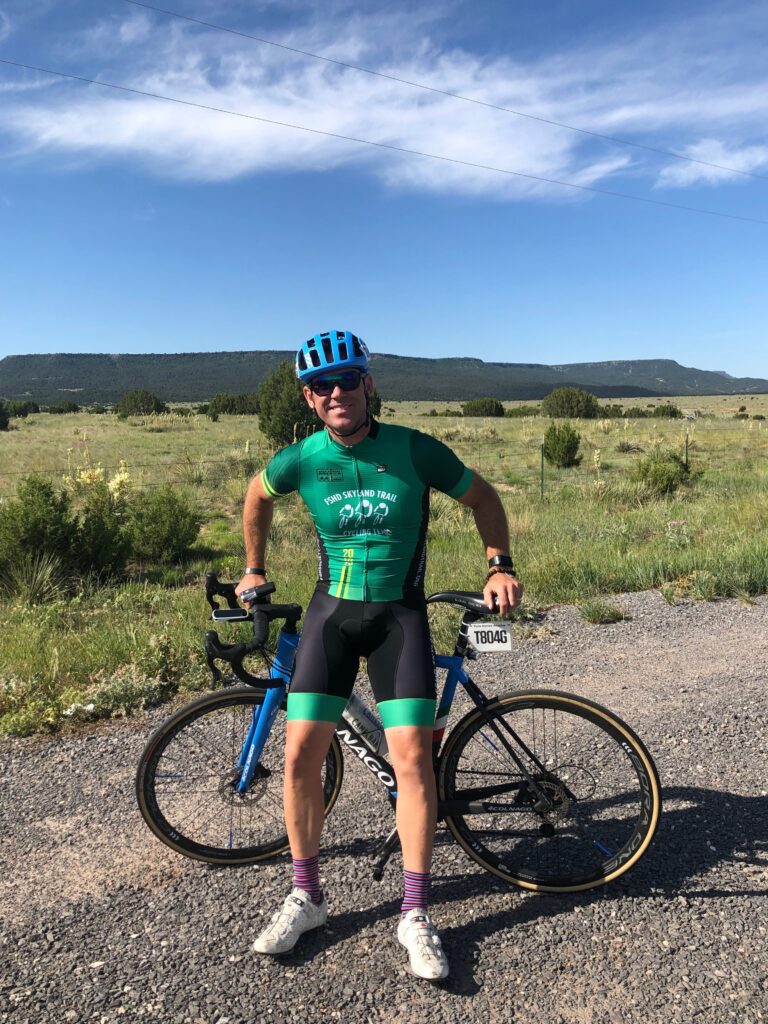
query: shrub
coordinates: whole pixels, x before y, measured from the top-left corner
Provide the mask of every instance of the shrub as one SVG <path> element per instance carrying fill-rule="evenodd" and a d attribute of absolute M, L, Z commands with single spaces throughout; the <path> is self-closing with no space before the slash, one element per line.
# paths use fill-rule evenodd
<path fill-rule="evenodd" d="M 60 402 L 49 406 L 47 408 L 48 413 L 55 414 L 67 414 L 76 413 L 80 411 L 79 405 L 73 401 L 68 399 L 65 399 Z"/>
<path fill-rule="evenodd" d="M 598 400 L 590 393 L 574 387 L 563 387 L 552 390 L 542 401 L 542 412 L 547 416 L 554 418 L 597 418 L 601 412 Z"/>
<path fill-rule="evenodd" d="M 478 417 L 503 417 L 505 413 L 503 405 L 498 399 L 487 397 L 473 398 L 461 406 L 463 416 Z"/>
<path fill-rule="evenodd" d="M 627 419 L 647 418 L 652 414 L 645 408 L 637 406 L 633 406 L 631 407 L 626 407 L 623 412 L 623 417 Z"/>
<path fill-rule="evenodd" d="M 754 414 L 752 417 L 753 421 L 754 420 L 762 421 L 765 420 L 765 416 L 762 414 Z"/>
<path fill-rule="evenodd" d="M 179 561 L 188 551 L 198 535 L 200 526 L 197 514 L 184 496 L 177 493 L 167 485 L 153 494 L 141 493 L 135 497 L 128 511 L 127 535 L 130 541 L 133 556 L 142 561 L 169 562 Z"/>
<path fill-rule="evenodd" d="M 143 389 L 134 389 L 127 392 L 115 406 L 115 411 L 119 417 L 124 418 L 130 415 L 147 415 L 164 413 L 168 411 L 167 405 L 155 394 Z"/>
<path fill-rule="evenodd" d="M 105 414 L 109 411 L 106 405 L 96 403 L 86 408 L 87 413 L 97 415 L 101 415 Z"/>
<path fill-rule="evenodd" d="M 8 430 L 9 424 L 9 414 L 7 406 L 4 402 L 0 401 L 0 431 Z"/>
<path fill-rule="evenodd" d="M 260 412 L 259 417 L 261 430 L 273 443 L 283 445 L 292 443 L 294 439 L 303 437 L 319 428 L 321 424 L 305 400 L 300 384 L 295 375 L 292 361 L 286 361 L 279 364 L 263 383 L 258 394 Z"/>
<path fill-rule="evenodd" d="M 558 468 L 564 468 L 577 465 L 582 461 L 578 451 L 582 436 L 567 422 L 562 424 L 550 424 L 544 436 L 544 456 L 548 462 Z"/>
<path fill-rule="evenodd" d="M 88 489 L 79 519 L 75 550 L 76 559 L 82 569 L 95 571 L 99 573 L 116 573 L 123 569 L 128 556 L 129 543 L 126 535 L 122 501 L 115 497 L 103 480 L 99 480 Z"/>
<path fill-rule="evenodd" d="M 751 417 L 745 412 L 740 412 L 735 414 L 733 418 L 737 420 L 747 420 Z"/>
<path fill-rule="evenodd" d="M 210 417 L 212 413 L 219 415 L 255 415 L 259 413 L 258 393 L 252 392 L 243 394 L 237 394 L 217 393 L 208 405 L 205 411 Z"/>
<path fill-rule="evenodd" d="M 30 400 L 11 400 L 6 403 L 7 412 L 10 417 L 25 418 L 30 414 L 36 414 L 40 412 L 38 404 Z"/>
<path fill-rule="evenodd" d="M 658 447 L 637 462 L 629 474 L 631 481 L 644 483 L 653 492 L 660 495 L 673 493 L 682 485 L 700 476 L 700 472 L 693 474 L 680 455 L 669 449 Z"/>
<path fill-rule="evenodd" d="M 64 565 L 70 560 L 77 531 L 77 524 L 72 514 L 68 495 L 63 492 L 57 493 L 50 481 L 38 476 L 31 475 L 22 479 L 17 488 L 17 496 L 0 508 L 0 566 L 8 567 L 25 555 L 49 554 L 58 557 Z"/>
<path fill-rule="evenodd" d="M 652 415 L 658 418 L 669 418 L 682 419 L 684 414 L 681 409 L 672 403 L 665 403 L 659 405 L 654 408 Z"/>

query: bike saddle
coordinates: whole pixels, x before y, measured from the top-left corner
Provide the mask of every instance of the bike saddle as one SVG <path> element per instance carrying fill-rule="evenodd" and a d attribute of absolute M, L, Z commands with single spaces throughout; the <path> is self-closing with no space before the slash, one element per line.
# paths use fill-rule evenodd
<path fill-rule="evenodd" d="M 482 592 L 454 591 L 442 591 L 431 595 L 426 599 L 427 603 L 447 603 L 456 605 L 481 616 L 485 616 L 493 613 L 484 602 Z"/>

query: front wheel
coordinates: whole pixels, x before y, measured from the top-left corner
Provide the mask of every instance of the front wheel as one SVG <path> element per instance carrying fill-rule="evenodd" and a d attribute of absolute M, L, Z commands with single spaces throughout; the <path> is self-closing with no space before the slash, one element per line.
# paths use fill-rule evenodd
<path fill-rule="evenodd" d="M 661 808 L 659 777 L 650 755 L 636 734 L 614 714 L 590 700 L 556 690 L 507 694 L 469 712 L 450 733 L 441 756 L 438 771 L 438 793 L 446 808 L 446 823 L 458 842 L 472 859 L 497 876 L 529 890 L 564 893 L 589 889 L 613 880 L 631 868 L 647 850 L 657 826 Z"/>
<path fill-rule="evenodd" d="M 150 829 L 164 843 L 185 856 L 217 864 L 244 864 L 260 861 L 284 852 L 289 846 L 284 824 L 283 791 L 286 701 L 281 705 L 247 793 L 239 794 L 236 788 L 241 772 L 238 763 L 254 714 L 264 701 L 265 691 L 249 688 L 225 689 L 202 697 L 180 709 L 154 732 L 142 753 L 135 783 L 140 812 Z M 334 734 L 323 768 L 323 792 L 326 815 L 331 811 L 340 790 L 343 776 L 342 753 Z"/>

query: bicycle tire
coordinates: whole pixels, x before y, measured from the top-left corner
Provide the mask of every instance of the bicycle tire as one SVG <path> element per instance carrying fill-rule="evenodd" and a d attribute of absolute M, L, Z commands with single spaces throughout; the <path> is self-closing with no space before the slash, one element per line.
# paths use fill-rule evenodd
<path fill-rule="evenodd" d="M 495 809 L 480 813 L 450 814 L 444 817 L 449 829 L 470 858 L 495 875 L 525 889 L 539 892 L 566 893 L 585 890 L 610 882 L 632 868 L 648 849 L 658 823 L 661 807 L 661 789 L 655 765 L 643 742 L 625 722 L 595 702 L 562 691 L 532 691 L 503 694 L 483 707 L 473 709 L 457 723 L 447 739 L 438 767 L 438 793 L 441 800 L 483 799 L 482 789 L 507 786 L 507 794 L 496 795 Z M 512 742 L 504 723 L 512 727 L 538 759 L 543 771 L 525 754 L 522 763 L 552 801 L 554 806 L 544 813 L 533 808 L 536 796 L 524 775 L 500 742 L 496 729 Z"/>
<path fill-rule="evenodd" d="M 241 773 L 236 763 L 255 707 L 263 702 L 265 691 L 249 687 L 225 689 L 206 695 L 185 706 L 161 724 L 149 740 L 141 756 L 136 777 L 136 793 L 141 815 L 156 837 L 181 855 L 210 863 L 232 865 L 258 862 L 281 854 L 289 848 L 283 817 L 284 734 L 286 701 L 282 703 L 248 793 L 243 798 L 234 794 L 234 783 Z M 326 816 L 338 797 L 343 778 L 343 760 L 338 740 L 334 734 L 323 767 L 323 790 Z"/>

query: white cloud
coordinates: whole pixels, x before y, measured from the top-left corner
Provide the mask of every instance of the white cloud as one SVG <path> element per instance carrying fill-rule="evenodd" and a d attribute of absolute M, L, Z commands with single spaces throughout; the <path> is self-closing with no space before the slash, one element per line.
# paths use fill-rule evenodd
<path fill-rule="evenodd" d="M 10 17 L 0 9 L 0 42 L 4 41 L 12 33 L 12 26 Z"/>
<path fill-rule="evenodd" d="M 611 179 L 622 172 L 665 187 L 730 180 L 735 176 L 693 164 L 664 160 L 637 149 L 620 148 L 574 132 L 298 56 L 274 48 L 141 13 L 98 21 L 61 45 L 84 74 L 151 92 L 320 130 L 589 187 L 611 187 Z M 440 48 L 429 36 L 427 20 L 436 14 L 428 5 L 421 8 L 419 29 L 388 12 L 346 14 L 334 23 L 312 17 L 307 27 L 282 35 L 283 42 L 488 102 L 743 169 L 765 167 L 768 150 L 754 141 L 762 137 L 768 98 L 768 76 L 750 54 L 735 62 L 727 48 L 713 46 L 724 23 L 710 18 L 688 24 L 685 38 L 666 32 L 586 50 L 562 51 L 522 63 L 505 57 L 487 60 L 465 50 Z M 372 147 L 96 87 L 61 83 L 33 101 L 21 95 L 0 111 L 0 128 L 28 155 L 56 152 L 83 160 L 131 160 L 165 177 L 218 182 L 267 171 L 317 170 L 356 166 L 392 187 L 508 198 L 534 196 L 566 199 L 575 193 L 546 183 Z M 729 146 L 711 137 L 722 133 Z"/>
<path fill-rule="evenodd" d="M 719 166 L 715 167 L 701 164 L 674 162 L 663 168 L 658 181 L 659 186 L 684 187 L 700 183 L 715 184 L 725 181 L 738 180 L 741 176 L 737 172 L 757 173 L 768 171 L 768 146 L 729 147 L 716 139 L 704 139 L 685 148 L 684 155 Z M 723 168 L 734 168 L 729 171 Z"/>

